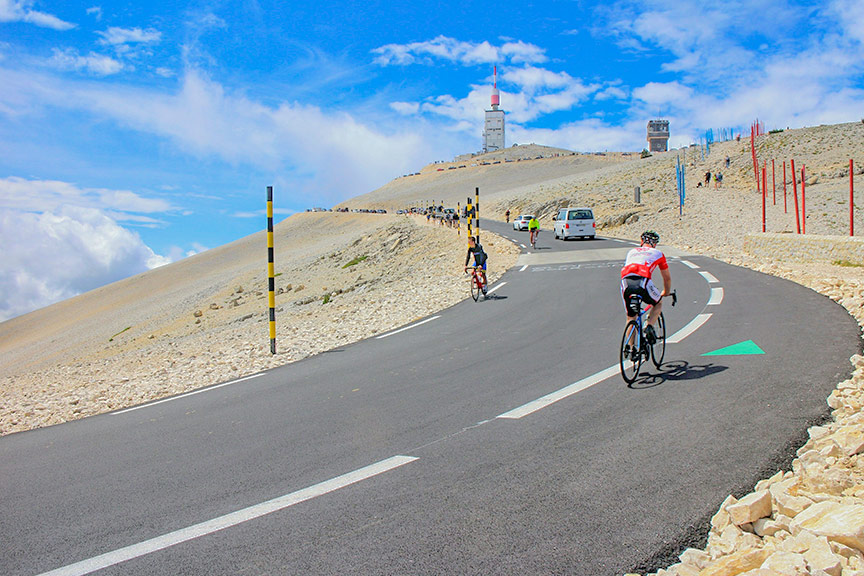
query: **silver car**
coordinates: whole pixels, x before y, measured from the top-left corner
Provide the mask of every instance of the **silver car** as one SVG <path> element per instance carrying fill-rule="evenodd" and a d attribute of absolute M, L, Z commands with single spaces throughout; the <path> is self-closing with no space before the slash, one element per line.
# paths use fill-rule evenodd
<path fill-rule="evenodd" d="M 521 215 L 516 217 L 513 222 L 513 229 L 520 231 L 524 230 L 528 230 L 530 221 L 534 219 L 534 215 Z"/>

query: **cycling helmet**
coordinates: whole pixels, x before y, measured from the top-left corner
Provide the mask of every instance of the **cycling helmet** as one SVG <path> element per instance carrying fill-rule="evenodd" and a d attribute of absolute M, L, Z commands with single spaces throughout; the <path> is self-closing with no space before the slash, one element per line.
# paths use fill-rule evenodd
<path fill-rule="evenodd" d="M 647 243 L 653 245 L 651 246 L 656 246 L 659 242 L 660 237 L 656 232 L 652 230 L 647 230 L 641 235 L 641 239 L 642 243 Z"/>

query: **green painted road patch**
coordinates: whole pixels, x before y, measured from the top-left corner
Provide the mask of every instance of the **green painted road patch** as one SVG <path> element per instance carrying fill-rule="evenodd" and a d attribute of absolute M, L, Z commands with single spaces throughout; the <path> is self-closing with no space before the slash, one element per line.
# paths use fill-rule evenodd
<path fill-rule="evenodd" d="M 746 341 L 703 354 L 702 356 L 740 355 L 752 355 L 765 354 L 765 352 L 756 344 L 751 340 Z"/>

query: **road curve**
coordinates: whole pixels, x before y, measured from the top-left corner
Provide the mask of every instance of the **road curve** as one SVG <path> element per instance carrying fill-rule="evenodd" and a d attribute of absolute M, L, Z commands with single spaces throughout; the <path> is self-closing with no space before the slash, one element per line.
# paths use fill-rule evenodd
<path fill-rule="evenodd" d="M 684 543 L 707 531 L 707 521 L 727 494 L 748 491 L 756 480 L 788 465 L 808 426 L 827 416 L 824 398 L 850 371 L 849 356 L 858 351 L 858 325 L 839 305 L 799 285 L 706 258 L 668 251 L 680 305 L 665 310 L 670 333 L 679 337 L 667 347 L 667 362 L 628 387 L 615 370 L 623 322 L 617 275 L 629 243 L 606 239 L 561 242 L 543 232 L 536 250 L 527 250 L 486 301 L 467 300 L 411 326 L 241 380 L 133 409 L 0 438 L 0 493 L 3 500 L 0 559 L 4 574 L 353 574 L 530 573 L 613 574 L 664 567 Z M 484 225 L 523 244 L 528 235 L 485 220 Z"/>

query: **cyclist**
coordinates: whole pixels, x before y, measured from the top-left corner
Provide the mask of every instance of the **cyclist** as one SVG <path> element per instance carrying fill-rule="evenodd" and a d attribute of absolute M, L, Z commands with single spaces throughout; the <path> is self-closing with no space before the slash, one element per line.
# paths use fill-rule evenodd
<path fill-rule="evenodd" d="M 656 340 L 654 326 L 662 310 L 661 298 L 670 295 L 672 286 L 671 275 L 665 255 L 656 248 L 659 241 L 659 235 L 652 230 L 647 230 L 641 236 L 641 247 L 631 249 L 626 256 L 625 264 L 621 272 L 621 293 L 627 312 L 627 321 L 633 320 L 638 316 L 638 311 L 629 309 L 629 295 L 634 294 L 639 295 L 644 303 L 653 305 L 648 314 L 645 336 L 648 343 L 653 345 Z M 652 275 L 655 268 L 659 268 L 663 282 L 663 289 L 662 294 L 652 281 Z"/>
<path fill-rule="evenodd" d="M 509 223 L 510 221 L 510 212 L 509 208 L 508 208 L 505 213 L 506 222 Z"/>
<path fill-rule="evenodd" d="M 536 241 L 536 238 L 539 233 L 539 223 L 535 216 L 532 216 L 532 219 L 530 220 L 528 225 L 530 237 L 530 241 L 533 245 Z"/>
<path fill-rule="evenodd" d="M 468 251 L 465 258 L 464 271 L 467 272 L 469 267 L 468 264 L 470 257 L 474 255 L 474 267 L 480 267 L 480 274 L 483 280 L 482 293 L 486 296 L 488 280 L 486 276 L 487 258 L 488 258 L 481 244 L 476 239 L 474 236 L 468 236 Z"/>

